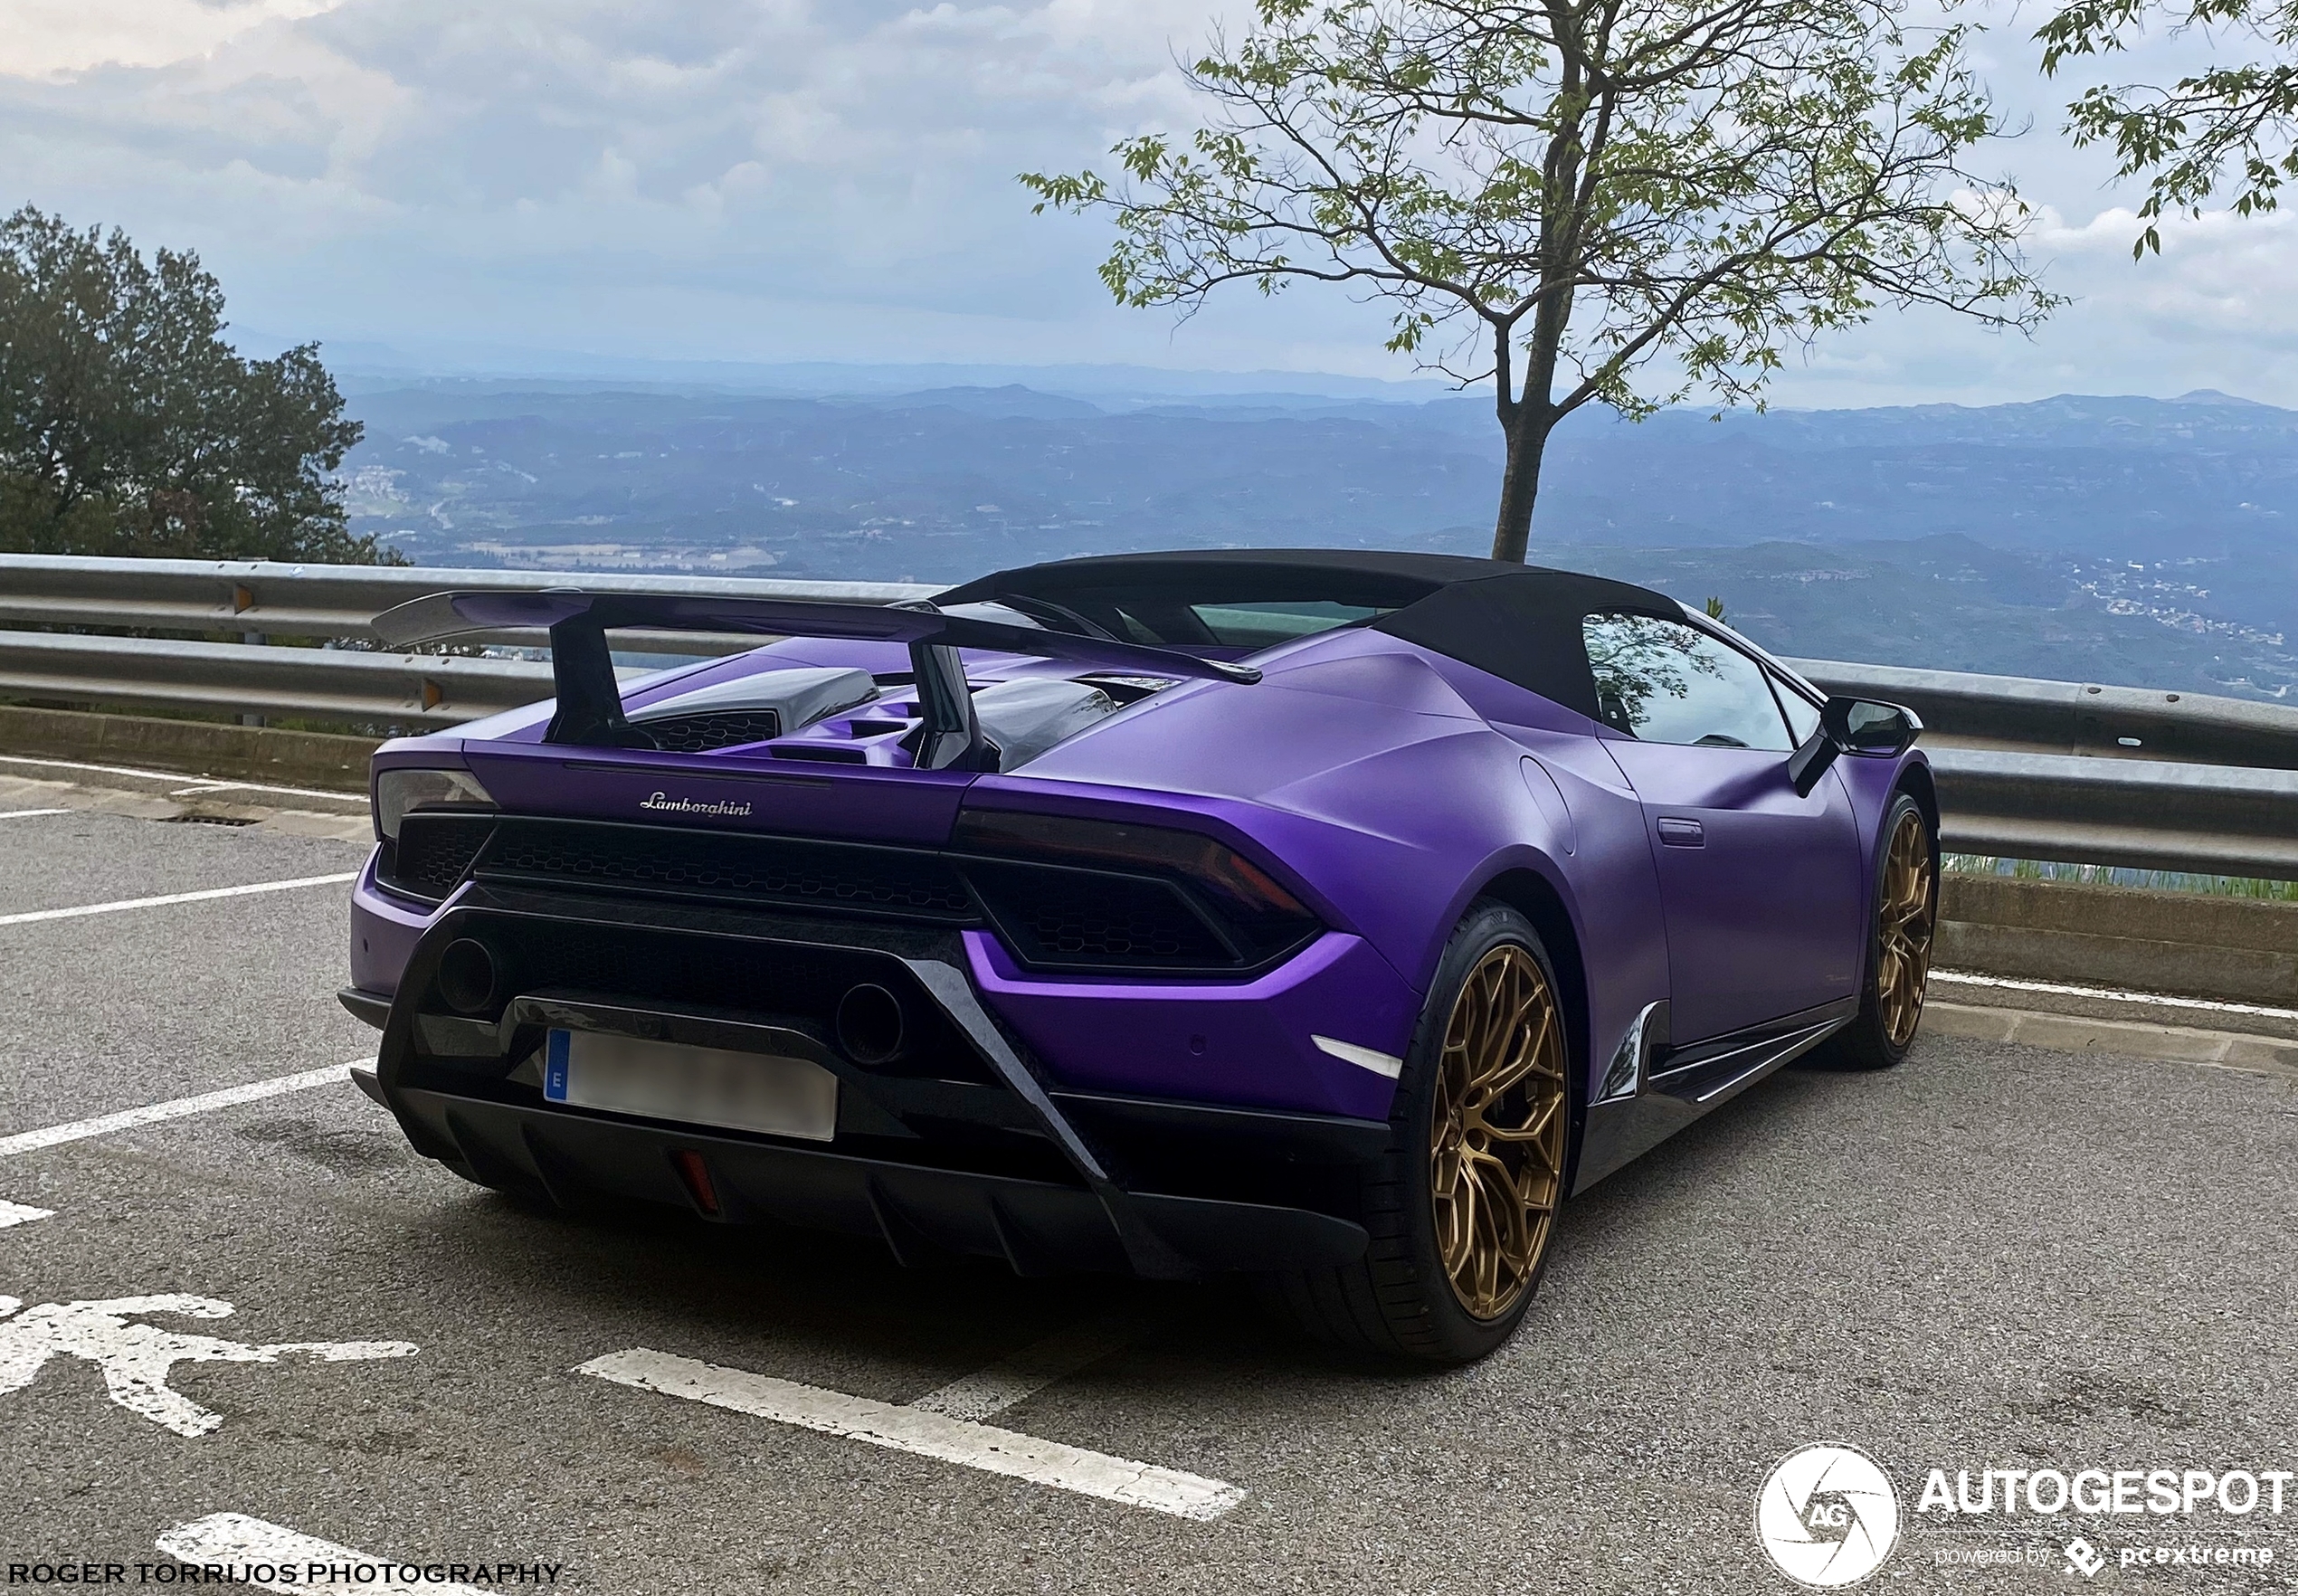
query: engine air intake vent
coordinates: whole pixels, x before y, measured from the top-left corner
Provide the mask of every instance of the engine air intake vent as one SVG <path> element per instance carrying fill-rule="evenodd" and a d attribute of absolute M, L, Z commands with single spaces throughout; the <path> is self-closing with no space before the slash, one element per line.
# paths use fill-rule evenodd
<path fill-rule="evenodd" d="M 644 720 L 642 729 L 660 750 L 686 754 L 700 754 L 722 748 L 771 740 L 781 735 L 781 717 L 774 709 L 730 709 Z"/>

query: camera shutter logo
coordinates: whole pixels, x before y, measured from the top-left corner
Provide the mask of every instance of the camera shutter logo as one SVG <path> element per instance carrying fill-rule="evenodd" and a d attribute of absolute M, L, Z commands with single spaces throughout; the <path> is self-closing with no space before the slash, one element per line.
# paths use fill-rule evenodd
<path fill-rule="evenodd" d="M 1884 1468 L 1855 1447 L 1823 1444 L 1803 1448 L 1780 1459 L 1764 1480 L 1756 1499 L 1755 1533 L 1780 1570 L 1802 1585 L 1822 1589 L 1849 1586 L 1870 1575 L 1888 1559 L 1899 1537 L 1900 1512 L 1897 1495 Z"/>

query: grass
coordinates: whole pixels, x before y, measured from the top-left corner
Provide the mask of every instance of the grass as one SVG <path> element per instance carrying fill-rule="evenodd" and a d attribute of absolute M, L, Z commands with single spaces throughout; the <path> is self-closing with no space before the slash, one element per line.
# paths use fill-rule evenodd
<path fill-rule="evenodd" d="M 1949 852 L 1942 855 L 1942 869 L 1958 873 L 2004 876 L 2015 879 L 2065 881 L 2277 901 L 2298 901 L 2298 882 L 2073 863 L 2010 859 Z"/>

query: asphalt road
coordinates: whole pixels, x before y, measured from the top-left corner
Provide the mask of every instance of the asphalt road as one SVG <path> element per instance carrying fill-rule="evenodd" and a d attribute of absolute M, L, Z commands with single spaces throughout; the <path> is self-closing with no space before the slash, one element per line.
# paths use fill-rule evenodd
<path fill-rule="evenodd" d="M 1752 1525 L 1756 1493 L 1773 1463 L 1799 1446 L 1831 1440 L 1858 1447 L 1889 1471 L 1906 1529 L 1870 1588 L 1947 1591 L 2278 1587 L 2298 1567 L 2298 1489 L 2286 1516 L 2034 1518 L 1952 1526 L 1913 1501 L 1929 1468 L 2298 1468 L 2292 1236 L 2298 1217 L 2298 1088 L 2285 1078 L 1946 1040 L 1925 1040 L 1903 1069 L 1877 1077 L 1790 1071 L 1761 1086 L 1569 1207 L 1550 1275 L 1522 1334 L 1482 1365 L 1438 1374 L 1369 1366 L 1319 1351 L 1265 1316 L 1242 1289 L 1017 1278 L 990 1266 L 904 1272 L 874 1245 L 662 1218 L 531 1212 L 412 1154 L 381 1110 L 342 1081 L 27 1150 L 8 1136 L 372 1055 L 373 1034 L 342 1013 L 344 888 L 321 886 L 9 924 L 7 917 L 355 869 L 362 850 L 272 832 L 75 812 L 0 820 L 0 1201 L 52 1213 L 0 1228 L 0 1563 L 176 1564 L 154 1544 L 175 1527 L 233 1513 L 396 1563 L 560 1565 L 557 1588 L 598 1591 L 1787 1591 Z M 1205 1523 L 576 1373 L 608 1354 L 648 1350 L 871 1400 L 901 1404 L 1080 1325 L 1108 1326 L 1125 1345 L 997 1412 L 988 1422 L 1042 1440 L 1222 1481 L 1243 1494 Z M 78 1344 L 125 1358 L 105 1323 L 40 1306 L 180 1293 L 237 1311 L 204 1321 L 149 1307 L 114 1313 L 161 1331 L 252 1344 L 412 1343 L 413 1354 L 174 1363 L 170 1399 L 109 1400 L 100 1361 L 67 1349 L 38 1360 L 70 1324 L 95 1323 Z M 2270 1548 L 2279 1564 L 2119 1567 L 2122 1548 Z M 2078 1531 L 2109 1558 L 2094 1579 L 2072 1572 L 2061 1550 Z M 2034 1547 L 2018 1568 L 1951 1563 L 1972 1548 Z"/>

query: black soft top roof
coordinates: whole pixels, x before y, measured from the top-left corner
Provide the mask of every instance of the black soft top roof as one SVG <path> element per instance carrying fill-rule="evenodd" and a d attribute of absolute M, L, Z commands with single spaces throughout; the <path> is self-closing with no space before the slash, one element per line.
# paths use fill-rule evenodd
<path fill-rule="evenodd" d="M 1185 550 L 1079 557 L 993 573 L 936 596 L 938 604 L 987 601 L 1015 594 L 1067 603 L 1070 597 L 1109 598 L 1126 594 L 1141 599 L 1188 596 L 1201 602 L 1300 602 L 1318 599 L 1388 609 L 1402 607 L 1454 583 L 1529 569 L 1519 564 L 1459 556 L 1375 550 L 1306 548 Z"/>
<path fill-rule="evenodd" d="M 1681 617 L 1678 603 L 1649 589 L 1592 575 L 1470 556 L 1358 549 L 1224 549 L 1089 556 L 997 572 L 935 596 L 939 605 L 1020 598 L 1057 604 L 1087 615 L 1109 605 L 1334 602 L 1390 612 L 1365 624 L 1492 673 L 1596 719 L 1599 707 L 1581 631 L 1581 618 L 1592 612 L 1624 611 Z"/>

